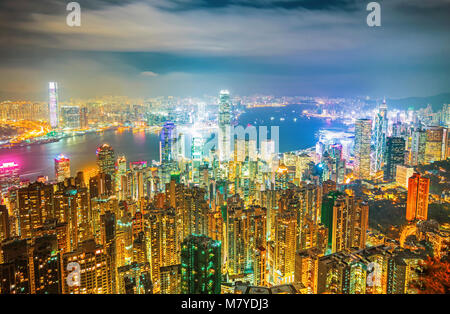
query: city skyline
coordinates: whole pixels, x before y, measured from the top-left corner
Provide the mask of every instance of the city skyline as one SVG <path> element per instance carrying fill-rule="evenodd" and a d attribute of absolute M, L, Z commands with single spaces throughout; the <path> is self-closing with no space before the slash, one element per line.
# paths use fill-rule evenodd
<path fill-rule="evenodd" d="M 220 90 L 216 106 L 207 110 L 205 104 L 189 105 L 190 110 L 164 103 L 135 105 L 109 104 L 122 110 L 112 117 L 108 106 L 76 107 L 55 106 L 54 100 L 45 106 L 48 122 L 56 116 L 60 117 L 42 138 L 33 130 L 37 142 L 11 140 L 3 149 L 14 150 L 21 147 L 38 146 L 41 151 L 53 141 L 68 140 L 60 147 L 68 147 L 81 136 L 80 146 L 87 141 L 86 134 L 94 133 L 95 142 L 103 142 L 87 153 L 96 158 L 96 168 L 89 170 L 71 168 L 72 162 L 85 157 L 59 154 L 54 160 L 54 179 L 41 169 L 36 180 L 22 180 L 20 164 L 10 161 L 0 165 L 0 220 L 1 278 L 0 293 L 103 294 L 267 294 L 389 294 L 447 293 L 446 288 L 429 287 L 420 272 L 430 258 L 443 267 L 447 262 L 450 236 L 449 221 L 436 211 L 447 212 L 450 195 L 446 186 L 450 156 L 450 109 L 445 103 L 436 113 L 430 106 L 416 110 L 391 110 L 385 99 L 376 110 L 364 103 L 356 103 L 366 110 L 356 114 L 334 104 L 313 100 L 315 110 L 299 110 L 308 104 L 253 104 L 234 103 L 228 90 Z M 279 152 L 278 131 L 260 135 L 249 123 L 245 131 L 239 123 L 244 114 L 261 112 L 268 109 L 278 113 L 277 124 L 291 119 L 291 129 L 299 119 L 326 120 L 314 147 L 299 150 Z M 147 154 L 158 147 L 159 160 L 127 158 L 135 148 L 133 144 L 121 154 L 99 136 L 98 132 L 111 132 L 114 139 L 125 132 L 155 139 L 159 146 L 148 147 Z M 343 121 L 344 131 L 332 131 L 332 120 Z M 30 121 L 42 126 L 47 124 L 36 116 Z M 57 89 L 50 89 L 51 100 L 58 99 Z M 212 134 L 218 137 L 212 146 L 209 142 Z M 80 129 L 82 120 L 88 124 Z"/>

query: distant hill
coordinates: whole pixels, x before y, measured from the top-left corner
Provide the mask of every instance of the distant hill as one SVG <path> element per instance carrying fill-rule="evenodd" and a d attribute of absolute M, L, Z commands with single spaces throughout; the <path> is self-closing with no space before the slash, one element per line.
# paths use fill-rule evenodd
<path fill-rule="evenodd" d="M 413 107 L 415 109 L 423 108 L 430 104 L 434 111 L 441 110 L 444 103 L 445 104 L 450 104 L 450 93 L 444 93 L 438 95 L 427 97 L 413 97 L 398 99 L 387 99 L 386 101 L 389 107 L 392 107 L 403 110 L 407 110 L 409 107 Z"/>

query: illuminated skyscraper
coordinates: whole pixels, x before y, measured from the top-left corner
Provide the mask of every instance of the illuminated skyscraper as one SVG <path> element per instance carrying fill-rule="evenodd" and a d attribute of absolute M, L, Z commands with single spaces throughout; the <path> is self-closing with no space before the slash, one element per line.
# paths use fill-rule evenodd
<path fill-rule="evenodd" d="M 431 127 L 426 129 L 426 134 L 425 155 L 424 162 L 429 163 L 442 160 L 443 144 L 446 137 L 446 129 L 441 127 Z"/>
<path fill-rule="evenodd" d="M 179 246 L 177 230 L 175 210 L 171 209 L 167 210 L 160 210 L 152 211 L 148 219 L 147 238 L 149 242 L 152 265 L 152 281 L 157 292 L 161 287 L 161 279 L 160 268 L 163 267 L 179 264 Z"/>
<path fill-rule="evenodd" d="M 219 294 L 221 290 L 221 243 L 206 236 L 192 234 L 185 239 L 181 246 L 181 294 Z"/>
<path fill-rule="evenodd" d="M 174 155 L 175 146 L 174 146 L 176 139 L 176 127 L 173 122 L 167 121 L 164 125 L 161 132 L 160 137 L 160 160 L 162 164 L 167 163 L 175 160 L 175 153 Z"/>
<path fill-rule="evenodd" d="M 152 283 L 150 277 L 150 265 L 147 261 L 147 263 L 134 263 L 117 268 L 118 278 L 118 293 L 123 294 L 151 294 L 153 290 Z"/>
<path fill-rule="evenodd" d="M 317 272 L 317 293 L 334 294 L 363 294 L 367 293 L 376 294 L 382 294 L 386 293 L 389 268 L 387 264 L 391 259 L 392 254 L 384 246 L 376 246 L 360 250 L 356 250 L 352 249 L 319 257 L 316 270 Z"/>
<path fill-rule="evenodd" d="M 160 294 L 180 294 L 181 284 L 181 264 L 166 266 L 160 268 L 161 286 Z"/>
<path fill-rule="evenodd" d="M 352 204 L 350 204 L 351 200 L 346 196 L 341 196 L 336 199 L 334 204 L 333 211 L 332 239 L 332 252 L 338 252 L 343 250 L 349 248 L 350 228 L 350 214 Z"/>
<path fill-rule="evenodd" d="M 355 157 L 354 174 L 356 178 L 362 179 L 366 179 L 370 177 L 370 166 L 371 158 L 370 160 L 371 144 L 371 137 L 372 121 L 369 119 L 357 119 L 355 125 L 355 144 L 354 153 Z"/>
<path fill-rule="evenodd" d="M 226 226 L 227 240 L 228 273 L 232 275 L 240 275 L 244 274 L 247 265 L 247 261 L 249 257 L 246 249 L 248 237 L 248 222 L 245 213 L 242 209 L 227 210 L 227 222 Z"/>
<path fill-rule="evenodd" d="M 0 243 L 4 240 L 10 237 L 10 227 L 9 214 L 7 209 L 5 205 L 0 205 Z"/>
<path fill-rule="evenodd" d="M 275 232 L 274 245 L 275 247 L 273 259 L 273 282 L 277 284 L 286 283 L 290 283 L 294 281 L 295 260 L 296 244 L 297 214 L 292 211 L 284 211 L 284 212 L 277 214 L 275 222 Z"/>
<path fill-rule="evenodd" d="M 33 273 L 34 283 L 33 287 L 36 294 L 57 294 L 61 292 L 61 286 L 59 281 L 61 280 L 60 271 L 60 265 L 57 242 L 57 234 L 52 235 L 46 235 L 35 239 L 32 249 L 32 264 Z"/>
<path fill-rule="evenodd" d="M 111 269 L 110 261 L 103 246 L 96 244 L 94 240 L 87 240 L 89 241 L 82 242 L 75 251 L 63 254 L 61 266 L 62 272 L 62 290 L 63 294 L 112 294 Z M 71 263 L 76 263 L 80 266 L 78 276 L 73 272 L 76 270 Z M 72 267 L 68 267 L 70 263 Z M 71 285 L 67 284 L 71 281 Z"/>
<path fill-rule="evenodd" d="M 208 225 L 207 214 L 209 210 L 207 202 L 205 200 L 205 190 L 198 187 L 189 188 L 185 187 L 178 192 L 176 203 L 177 215 L 179 215 L 180 223 L 179 229 L 180 243 L 185 238 L 191 234 L 206 234 Z"/>
<path fill-rule="evenodd" d="M 411 147 L 410 149 L 411 153 L 410 162 L 409 160 L 410 165 L 414 165 L 423 164 L 425 160 L 425 152 L 427 136 L 427 132 L 423 129 L 418 128 L 414 130 L 413 130 L 411 138 Z"/>
<path fill-rule="evenodd" d="M 18 205 L 18 221 L 21 239 L 31 238 L 35 235 L 38 228 L 42 227 L 46 220 L 52 218 L 54 211 L 54 203 L 53 198 L 54 194 L 52 185 L 35 182 L 26 187 L 19 189 L 17 193 Z"/>
<path fill-rule="evenodd" d="M 343 192 L 337 191 L 332 191 L 323 196 L 322 204 L 321 217 L 321 223 L 327 228 L 328 232 L 328 246 L 330 249 L 332 245 L 333 235 L 333 220 L 334 214 L 333 209 L 337 198 L 345 196 Z"/>
<path fill-rule="evenodd" d="M 340 184 L 344 183 L 345 175 L 346 174 L 345 161 L 343 158 L 343 148 L 341 144 L 335 144 L 330 146 L 330 157 L 331 157 L 333 161 L 332 168 L 332 174 L 331 179 L 338 184 Z"/>
<path fill-rule="evenodd" d="M 49 118 L 50 126 L 53 128 L 58 128 L 59 124 L 59 120 L 58 95 L 58 86 L 56 82 L 49 82 Z"/>
<path fill-rule="evenodd" d="M 328 195 L 324 196 L 322 204 L 322 222 L 328 229 L 328 245 L 332 252 L 338 252 L 352 247 L 365 248 L 366 234 L 368 227 L 368 221 L 369 209 L 368 204 L 359 198 L 356 199 L 351 195 L 337 191 L 331 191 Z"/>
<path fill-rule="evenodd" d="M 110 263 L 112 271 L 111 273 L 112 291 L 115 292 L 116 286 L 116 274 L 115 269 L 117 268 L 116 259 L 116 251 L 117 253 L 116 244 L 116 218 L 114 213 L 110 211 L 106 211 L 101 217 L 101 233 L 102 245 L 106 253 L 109 260 L 109 265 Z"/>
<path fill-rule="evenodd" d="M 89 190 L 90 198 L 106 198 L 112 195 L 113 193 L 113 183 L 112 183 L 110 175 L 104 173 L 100 173 L 95 176 L 91 177 L 89 181 Z"/>
<path fill-rule="evenodd" d="M 408 221 L 417 220 L 427 220 L 428 205 L 429 199 L 429 193 L 430 179 L 421 176 L 417 173 L 414 173 L 412 177 L 409 178 L 407 203 L 406 218 Z"/>
<path fill-rule="evenodd" d="M 65 180 L 67 181 L 58 185 L 59 189 L 55 192 L 53 201 L 54 205 L 53 209 L 55 213 L 53 218 L 58 219 L 59 222 L 64 222 L 68 224 L 69 250 L 73 250 L 77 247 L 78 243 L 92 236 L 90 215 L 89 210 L 89 200 L 87 188 L 77 188 L 74 186 L 70 185 L 69 180 Z"/>
<path fill-rule="evenodd" d="M 450 127 L 450 104 L 443 104 L 442 110 L 441 113 L 441 125 L 448 128 Z"/>
<path fill-rule="evenodd" d="M 6 163 L 0 164 L 0 197 L 3 193 L 4 196 L 8 192 L 9 188 L 16 186 L 18 186 L 20 182 L 19 173 L 19 165 L 14 162 L 8 162 Z M 0 198 L 0 204 L 1 202 L 1 196 Z"/>
<path fill-rule="evenodd" d="M 387 140 L 386 151 L 386 155 L 385 157 L 386 161 L 384 175 L 384 180 L 395 180 L 396 176 L 397 165 L 402 165 L 405 161 L 405 140 L 400 137 L 389 137 Z"/>
<path fill-rule="evenodd" d="M 130 164 L 131 176 L 131 182 L 128 183 L 131 185 L 131 195 L 134 200 L 140 200 L 145 196 L 144 191 L 144 178 L 145 172 L 147 168 L 147 161 L 139 161 L 135 162 L 131 162 Z"/>
<path fill-rule="evenodd" d="M 62 182 L 63 181 L 71 176 L 70 169 L 70 159 L 63 155 L 59 155 L 54 159 L 55 169 L 55 177 L 58 182 Z"/>
<path fill-rule="evenodd" d="M 219 95 L 219 109 L 218 122 L 219 130 L 218 139 L 218 143 L 219 159 L 222 161 L 230 159 L 231 151 L 230 143 L 231 135 L 231 105 L 230 94 L 228 90 L 222 90 Z"/>
<path fill-rule="evenodd" d="M 350 214 L 350 232 L 349 247 L 354 248 L 364 249 L 366 246 L 366 236 L 368 228 L 369 218 L 369 207 L 368 203 L 364 201 L 360 198 L 356 198 L 352 207 Z"/>
<path fill-rule="evenodd" d="M 141 232 L 136 236 L 135 237 L 132 245 L 133 249 L 133 252 L 132 261 L 138 263 L 146 263 L 150 261 L 150 259 L 153 265 L 154 261 L 152 260 L 150 258 L 148 252 L 147 241 L 146 237 L 144 233 L 145 232 Z"/>
<path fill-rule="evenodd" d="M 122 200 L 126 199 L 128 195 L 127 192 L 128 189 L 127 184 L 128 186 L 127 177 L 127 162 L 125 156 L 119 156 L 116 163 L 116 176 L 115 174 L 116 183 L 115 185 L 117 190 L 119 193 L 119 199 Z"/>
<path fill-rule="evenodd" d="M 34 285 L 32 274 L 33 268 L 32 270 L 33 263 L 30 263 L 30 258 L 32 250 L 30 240 L 26 239 L 19 240 L 17 239 L 11 239 L 0 243 L 1 247 L 2 259 L 4 264 L 0 264 L 0 292 L 3 294 L 27 294 L 34 293 Z"/>
<path fill-rule="evenodd" d="M 378 172 L 382 167 L 382 163 L 385 157 L 384 156 L 386 148 L 386 140 L 388 123 L 387 112 L 387 108 L 385 99 L 381 105 L 380 105 L 378 114 L 376 115 L 375 122 L 374 138 L 375 148 L 373 153 L 372 164 L 372 173 Z"/>
<path fill-rule="evenodd" d="M 98 147 L 96 152 L 97 156 L 97 163 L 100 173 L 103 173 L 108 174 L 112 177 L 110 178 L 113 179 L 115 174 L 115 156 L 114 151 L 111 146 L 107 144 L 103 144 L 102 146 Z"/>
<path fill-rule="evenodd" d="M 317 293 L 318 267 L 319 257 L 323 255 L 320 251 L 315 248 L 308 249 L 296 252 L 295 259 L 295 281 L 300 282 L 304 285 L 309 293 Z"/>

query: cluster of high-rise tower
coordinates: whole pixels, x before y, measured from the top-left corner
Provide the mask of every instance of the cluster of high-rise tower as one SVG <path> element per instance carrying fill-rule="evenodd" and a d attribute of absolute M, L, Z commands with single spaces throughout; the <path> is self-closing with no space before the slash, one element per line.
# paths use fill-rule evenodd
<path fill-rule="evenodd" d="M 263 147 L 253 152 L 252 137 L 232 139 L 232 106 L 228 91 L 222 91 L 219 98 L 218 129 L 217 145 L 206 151 L 207 141 L 192 139 L 190 159 L 184 152 L 186 144 L 175 123 L 168 121 L 164 123 L 160 138 L 160 162 L 127 161 L 126 156 L 117 156 L 109 144 L 100 145 L 96 151 L 98 172 L 89 174 L 79 172 L 72 178 L 70 170 L 70 160 L 63 155 L 55 159 L 56 183 L 41 178 L 36 182 L 10 186 L 6 192 L 5 205 L 0 205 L 0 293 L 228 293 L 240 285 L 263 287 L 291 285 L 293 291 L 301 293 L 405 293 L 411 291 L 410 284 L 414 279 L 414 270 L 424 257 L 421 253 L 411 251 L 394 239 L 375 245 L 369 242 L 369 205 L 353 179 L 395 181 L 399 174 L 404 173 L 402 182 L 408 189 L 407 220 L 413 223 L 427 220 L 429 179 L 402 170 L 418 160 L 426 162 L 444 159 L 444 134 L 439 147 L 437 130 L 447 130 L 443 127 L 424 130 L 428 138 L 423 147 L 415 142 L 422 129 L 406 127 L 399 118 L 393 125 L 389 123 L 385 103 L 381 107 L 373 127 L 370 119 L 356 119 L 353 154 L 346 159 L 342 143 L 322 144 L 320 154 L 276 153 L 274 139 L 264 142 Z M 418 231 L 424 238 L 429 233 Z"/>

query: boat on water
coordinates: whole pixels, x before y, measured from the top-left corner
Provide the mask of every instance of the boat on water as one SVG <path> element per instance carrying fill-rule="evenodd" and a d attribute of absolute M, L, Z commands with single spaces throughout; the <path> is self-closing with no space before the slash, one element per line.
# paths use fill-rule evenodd
<path fill-rule="evenodd" d="M 57 137 L 55 138 L 51 138 L 43 139 L 27 142 L 14 143 L 10 143 L 4 144 L 0 146 L 0 149 L 11 149 L 15 148 L 24 147 L 35 145 L 37 145 L 51 143 L 60 141 L 61 137 Z"/>

